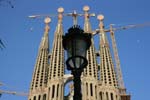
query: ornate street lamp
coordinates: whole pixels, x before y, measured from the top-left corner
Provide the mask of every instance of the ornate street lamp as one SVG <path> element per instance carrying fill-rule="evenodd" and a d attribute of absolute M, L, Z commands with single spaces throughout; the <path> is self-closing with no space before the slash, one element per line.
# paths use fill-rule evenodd
<path fill-rule="evenodd" d="M 69 70 L 71 70 L 74 77 L 73 82 L 74 80 L 74 100 L 82 100 L 81 87 L 81 81 L 80 77 L 82 72 L 83 72 L 83 69 L 87 66 L 88 62 L 86 58 L 86 52 L 90 46 L 91 44 L 91 34 L 89 33 L 84 33 L 84 32 L 78 25 L 74 25 L 74 26 L 70 28 L 63 38 L 63 45 L 64 49 L 68 52 L 67 53 L 68 58 L 66 62 L 67 68 Z"/>

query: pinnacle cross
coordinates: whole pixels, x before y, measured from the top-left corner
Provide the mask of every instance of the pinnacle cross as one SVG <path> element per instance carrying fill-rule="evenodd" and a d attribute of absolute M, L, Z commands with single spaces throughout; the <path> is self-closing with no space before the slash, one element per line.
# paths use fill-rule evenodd
<path fill-rule="evenodd" d="M 77 11 L 75 10 L 71 13 L 66 14 L 66 16 L 72 16 L 73 18 L 73 25 L 77 25 L 77 17 L 80 16 L 84 16 L 85 18 L 86 19 L 87 19 L 91 16 L 95 16 L 95 14 L 94 13 L 90 14 L 87 12 L 90 10 L 89 6 L 85 6 L 84 5 L 83 10 L 85 13 L 83 14 L 75 12 Z"/>
<path fill-rule="evenodd" d="M 67 16 L 72 16 L 73 18 L 73 25 L 77 25 L 77 17 L 79 16 L 83 16 L 83 14 L 78 14 L 75 9 L 72 13 L 68 13 Z"/>

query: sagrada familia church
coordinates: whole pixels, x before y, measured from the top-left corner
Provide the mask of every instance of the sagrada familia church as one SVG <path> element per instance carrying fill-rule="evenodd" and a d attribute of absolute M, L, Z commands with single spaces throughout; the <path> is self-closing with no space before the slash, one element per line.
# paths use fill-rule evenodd
<path fill-rule="evenodd" d="M 72 16 L 74 19 L 74 24 L 78 23 L 76 21 L 76 17 L 79 16 L 83 16 L 84 18 L 84 29 L 83 27 L 84 32 L 91 33 L 92 35 L 91 41 L 91 45 L 87 52 L 87 56 L 88 64 L 81 74 L 81 86 L 82 100 L 130 100 L 130 95 L 126 93 L 126 89 L 123 81 L 119 58 L 118 56 L 117 47 L 115 41 L 114 32 L 112 27 L 108 30 L 107 31 L 104 27 L 104 16 L 102 15 L 98 15 L 98 19 L 99 23 L 98 27 L 100 28 L 95 31 L 93 31 L 90 23 L 90 17 L 95 15 L 89 13 L 89 7 L 84 5 L 83 10 L 84 14 L 79 14 L 74 11 L 73 13 L 69 14 L 68 15 L 68 16 Z M 29 93 L 28 100 L 73 100 L 74 90 L 73 82 L 72 81 L 74 77 L 70 74 L 66 74 L 65 71 L 66 67 L 65 62 L 65 51 L 62 44 L 62 36 L 63 36 L 65 32 L 63 30 L 63 17 L 65 16 L 63 8 L 58 8 L 58 21 L 55 32 L 54 33 L 54 38 L 52 48 L 49 47 L 50 43 L 49 42 L 49 32 L 51 32 L 49 23 L 51 22 L 51 19 L 48 17 L 45 18 L 45 27 L 43 36 L 40 43 L 38 52 L 31 82 Z M 112 38 L 112 47 L 114 51 L 114 57 L 111 51 L 111 47 L 106 34 L 109 31 Z M 70 87 L 69 94 L 65 96 L 64 94 L 66 84 L 69 84 L 70 82 Z M 93 38 L 95 35 L 99 37 L 99 43 L 94 44 L 94 38 Z M 100 48 L 97 51 L 96 48 Z"/>

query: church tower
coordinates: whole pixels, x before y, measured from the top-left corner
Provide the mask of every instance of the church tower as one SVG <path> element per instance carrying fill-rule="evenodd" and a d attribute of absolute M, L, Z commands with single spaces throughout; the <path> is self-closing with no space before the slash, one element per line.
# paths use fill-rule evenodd
<path fill-rule="evenodd" d="M 64 94 L 64 82 L 63 78 L 64 74 L 64 50 L 62 44 L 63 27 L 62 24 L 63 12 L 63 8 L 59 8 L 58 11 L 58 22 L 55 33 L 54 34 L 54 38 L 52 50 L 50 58 L 50 64 L 48 68 L 49 68 L 48 77 L 48 84 L 47 86 L 48 90 L 47 95 L 48 95 L 46 100 L 63 100 Z"/>
<path fill-rule="evenodd" d="M 98 86 L 99 84 L 98 94 L 99 92 L 99 99 L 97 100 L 120 100 L 118 88 L 117 78 L 116 75 L 113 62 L 112 59 L 111 52 L 110 54 L 110 49 L 106 34 L 104 28 L 104 26 L 103 21 L 104 17 L 103 15 L 99 15 L 98 18 L 100 22 L 99 26 L 100 34 L 99 32 L 100 36 L 100 60 L 101 58 L 100 63 L 100 80 Z"/>
<path fill-rule="evenodd" d="M 48 38 L 49 29 L 50 29 L 48 24 L 50 23 L 51 19 L 47 17 L 46 19 L 45 17 L 45 25 L 46 23 L 44 35 L 42 38 L 39 49 L 38 54 L 36 61 L 36 63 L 34 69 L 32 80 L 31 84 L 30 89 L 28 100 L 40 100 L 42 98 L 43 98 L 42 100 L 46 100 L 46 95 L 47 81 L 48 76 L 47 78 L 47 76 L 48 72 L 47 74 L 48 66 L 48 61 L 49 57 L 48 59 L 49 49 L 49 36 Z"/>
<path fill-rule="evenodd" d="M 87 52 L 87 55 L 88 65 L 85 69 L 83 73 L 82 83 L 83 91 L 86 91 L 81 93 L 83 93 L 83 100 L 97 100 L 97 92 L 96 94 L 97 88 L 97 83 L 98 75 L 97 70 L 98 72 L 97 68 L 97 64 L 95 52 L 94 41 L 92 37 L 91 42 L 91 46 Z M 92 16 L 94 16 L 94 14 L 90 14 L 88 13 L 89 9 L 88 5 L 87 7 L 86 5 L 83 9 L 85 13 L 84 14 L 85 21 L 84 22 L 84 31 L 88 33 L 92 33 L 91 25 L 89 21 L 89 17 Z"/>
<path fill-rule="evenodd" d="M 98 96 L 98 100 L 130 100 L 130 95 L 126 94 L 126 91 L 121 89 L 120 91 L 120 87 L 118 77 L 117 71 L 114 65 L 113 58 L 112 60 L 112 55 L 110 51 L 110 48 L 108 40 L 106 34 L 107 31 L 104 28 L 104 22 L 103 24 L 104 17 L 103 15 L 99 15 L 98 17 L 99 23 L 99 35 L 100 41 L 99 45 L 100 51 L 99 50 L 100 58 L 100 80 L 98 82 L 98 92 L 97 90 Z M 123 93 L 121 92 L 124 91 Z M 111 32 L 110 30 L 109 32 Z"/>

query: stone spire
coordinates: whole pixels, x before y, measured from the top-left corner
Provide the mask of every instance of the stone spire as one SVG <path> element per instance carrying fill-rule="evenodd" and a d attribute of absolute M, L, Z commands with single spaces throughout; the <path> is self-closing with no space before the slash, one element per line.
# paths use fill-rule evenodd
<path fill-rule="evenodd" d="M 53 47 L 52 46 L 52 51 L 50 59 L 49 71 L 48 76 L 48 89 L 47 96 L 48 94 L 48 99 L 45 100 L 63 100 L 64 92 L 63 93 L 64 89 L 64 84 L 63 80 L 64 72 L 64 50 L 62 44 L 63 27 L 62 24 L 63 13 L 64 9 L 62 8 L 58 8 L 58 22 L 54 36 Z"/>
<path fill-rule="evenodd" d="M 30 91 L 28 99 L 31 100 L 36 100 L 36 98 L 43 98 L 42 94 L 43 95 L 44 95 L 43 92 L 43 90 L 44 92 L 47 84 L 47 77 L 48 61 L 49 45 L 49 36 L 48 38 L 49 29 L 50 29 L 48 24 L 50 23 L 51 19 L 47 17 L 46 19 L 45 17 L 45 25 L 46 23 L 44 35 L 42 38 L 39 49 L 38 54 L 36 61 L 35 67 L 34 68 L 34 72 L 32 78 L 31 86 L 30 87 Z"/>
<path fill-rule="evenodd" d="M 82 92 L 83 96 L 83 100 L 97 100 L 97 93 L 96 95 L 97 87 L 97 74 L 98 76 L 97 70 L 98 72 L 97 67 L 97 65 L 95 51 L 93 37 L 92 39 L 91 42 L 92 40 L 91 46 L 88 51 L 87 54 L 88 65 L 85 69 L 83 73 L 82 84 L 83 89 L 82 91 L 83 93 Z M 84 26 L 84 31 L 87 33 L 91 33 L 92 35 L 91 23 L 90 25 L 89 18 L 90 16 L 94 16 L 94 14 L 89 14 L 88 12 L 90 8 L 88 6 L 84 6 L 84 8 L 83 9 L 85 13 L 84 14 L 85 19 Z"/>
<path fill-rule="evenodd" d="M 116 76 L 114 67 L 110 51 L 109 45 L 106 34 L 104 30 L 103 19 L 102 17 L 104 16 L 100 15 L 99 18 L 100 22 L 99 26 L 100 32 L 100 54 L 101 62 L 100 60 L 101 64 L 100 67 L 101 73 L 100 77 L 101 76 L 100 80 L 101 78 L 102 85 L 108 85 L 116 87 L 118 86 L 117 83 L 117 78 Z"/>
<path fill-rule="evenodd" d="M 106 34 L 104 28 L 104 26 L 103 21 L 104 17 L 103 15 L 99 15 L 98 18 L 100 22 L 99 26 L 100 34 L 100 60 L 101 58 L 100 63 L 101 63 L 100 66 L 100 82 L 99 86 L 100 84 L 99 91 L 99 99 L 97 100 L 119 100 L 120 96 L 119 98 L 119 93 L 118 88 L 117 79 L 113 63 L 110 51 L 109 45 Z"/>

